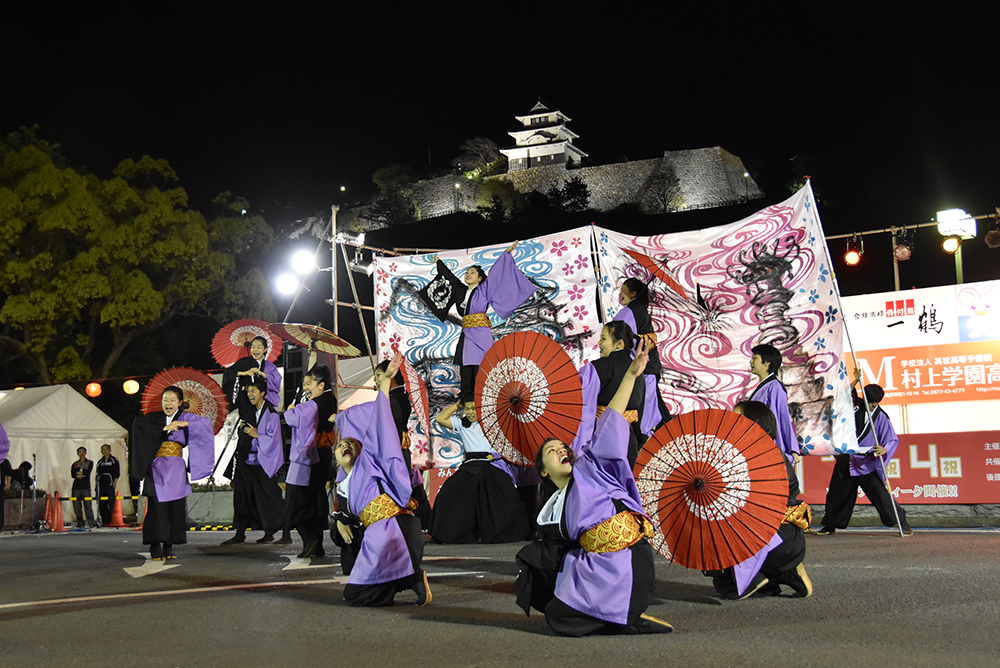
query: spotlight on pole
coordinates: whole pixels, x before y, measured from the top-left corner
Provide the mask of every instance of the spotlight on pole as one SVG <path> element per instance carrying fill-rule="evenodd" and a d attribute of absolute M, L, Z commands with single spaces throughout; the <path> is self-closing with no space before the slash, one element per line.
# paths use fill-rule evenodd
<path fill-rule="evenodd" d="M 944 238 L 942 242 L 942 250 L 949 254 L 954 254 L 961 248 L 962 237 L 956 234 Z"/>
<path fill-rule="evenodd" d="M 911 259 L 913 250 L 913 235 L 912 230 L 908 230 L 904 228 L 895 235 L 895 244 L 893 251 L 896 260 L 903 261 Z"/>
<path fill-rule="evenodd" d="M 360 231 L 360 233 L 348 231 L 343 231 L 337 233 L 336 240 L 337 243 L 345 244 L 355 246 L 363 246 L 365 241 L 365 233 Z"/>
<path fill-rule="evenodd" d="M 357 260 L 350 261 L 350 268 L 352 271 L 370 276 L 374 273 L 375 269 L 374 262 L 368 262 Z"/>
<path fill-rule="evenodd" d="M 301 284 L 297 278 L 290 274 L 286 273 L 278 276 L 276 280 L 276 288 L 281 294 L 288 295 L 294 294 Z"/>
<path fill-rule="evenodd" d="M 303 250 L 294 254 L 291 261 L 293 268 L 297 273 L 305 275 L 312 271 L 316 266 L 314 253 Z"/>
<path fill-rule="evenodd" d="M 855 234 L 847 243 L 847 248 L 844 257 L 844 262 L 849 266 L 856 266 L 860 261 L 864 251 L 863 246 L 863 238 L 862 238 Z"/>

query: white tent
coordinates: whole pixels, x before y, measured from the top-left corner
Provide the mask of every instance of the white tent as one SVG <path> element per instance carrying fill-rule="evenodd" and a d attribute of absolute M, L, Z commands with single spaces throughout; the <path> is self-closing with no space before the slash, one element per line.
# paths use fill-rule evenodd
<path fill-rule="evenodd" d="M 106 443 L 111 444 L 112 452 L 121 462 L 122 474 L 118 481 L 118 488 L 124 497 L 128 495 L 128 483 L 126 443 L 127 431 L 77 391 L 66 384 L 0 392 L 0 421 L 7 433 L 11 443 L 8 459 L 14 468 L 24 460 L 32 464 L 37 487 L 50 493 L 58 491 L 63 498 L 70 495 L 72 482 L 70 474 L 71 465 L 77 458 L 76 451 L 81 446 L 87 448 L 87 457 L 95 462 L 100 456 L 100 446 Z M 71 512 L 69 505 L 62 510 Z"/>

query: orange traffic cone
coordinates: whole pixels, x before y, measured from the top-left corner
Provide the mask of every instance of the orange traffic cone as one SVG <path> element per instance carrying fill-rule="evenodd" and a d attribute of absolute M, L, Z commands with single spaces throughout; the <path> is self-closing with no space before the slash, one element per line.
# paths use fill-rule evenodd
<path fill-rule="evenodd" d="M 54 492 L 51 510 L 52 519 L 49 523 L 50 531 L 55 532 L 64 532 L 68 530 L 64 527 L 63 514 L 61 504 L 61 500 L 58 492 Z"/>
<path fill-rule="evenodd" d="M 52 523 L 54 519 L 52 515 L 52 496 L 47 494 L 46 499 L 46 503 L 43 518 L 47 526 L 51 527 Z"/>
<path fill-rule="evenodd" d="M 111 522 L 105 526 L 119 528 L 127 527 L 123 520 L 122 499 L 120 492 L 116 490 L 116 495 Z"/>

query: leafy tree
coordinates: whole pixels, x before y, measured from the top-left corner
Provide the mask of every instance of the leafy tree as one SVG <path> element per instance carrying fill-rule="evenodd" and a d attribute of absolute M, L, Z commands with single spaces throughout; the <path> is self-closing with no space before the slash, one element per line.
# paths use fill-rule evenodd
<path fill-rule="evenodd" d="M 646 193 L 643 199 L 641 209 L 646 213 L 666 213 L 679 210 L 683 207 L 684 197 L 679 180 L 672 165 L 664 163 L 650 176 Z"/>
<path fill-rule="evenodd" d="M 265 314 L 271 301 L 254 271 L 237 263 L 269 245 L 269 230 L 262 219 L 244 222 L 222 217 L 209 225 L 201 214 L 188 208 L 187 193 L 177 185 L 177 176 L 166 161 L 146 157 L 121 162 L 109 180 L 78 172 L 55 161 L 50 146 L 20 132 L 0 143 L 0 290 L 8 295 L 0 311 L 0 345 L 8 358 L 27 360 L 42 383 L 111 375 L 113 367 L 129 345 L 166 324 L 175 314 L 196 313 L 246 316 L 248 302 L 263 304 L 257 314 Z"/>
<path fill-rule="evenodd" d="M 547 194 L 551 206 L 565 212 L 579 212 L 589 209 L 589 188 L 581 177 L 577 176 L 565 182 L 561 188 L 554 188 Z"/>
<path fill-rule="evenodd" d="M 506 167 L 506 157 L 499 150 L 498 146 L 491 139 L 480 137 L 465 140 L 459 147 L 460 154 L 450 164 L 461 173 L 471 173 L 479 177 L 483 177 L 504 171 Z"/>
<path fill-rule="evenodd" d="M 373 175 L 373 182 L 378 186 L 380 193 L 384 195 L 401 192 L 405 193 L 409 193 L 409 185 L 415 178 L 412 170 L 408 167 L 401 165 L 395 164 L 376 170 Z"/>

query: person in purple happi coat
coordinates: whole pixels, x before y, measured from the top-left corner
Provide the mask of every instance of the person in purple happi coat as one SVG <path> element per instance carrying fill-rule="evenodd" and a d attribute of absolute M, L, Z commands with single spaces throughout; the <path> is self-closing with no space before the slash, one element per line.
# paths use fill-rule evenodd
<path fill-rule="evenodd" d="M 750 370 L 760 381 L 747 400 L 758 401 L 765 404 L 774 413 L 777 424 L 777 436 L 774 440 L 787 459 L 795 465 L 800 461 L 800 448 L 796 435 L 795 428 L 790 415 L 787 390 L 776 375 L 782 364 L 782 354 L 771 344 L 761 344 L 751 348 Z"/>
<path fill-rule="evenodd" d="M 136 418 L 133 423 L 133 448 L 130 462 L 132 479 L 143 481 L 141 494 L 146 497 L 146 511 L 142 526 L 143 544 L 150 545 L 151 558 L 155 560 L 176 558 L 172 549 L 174 545 L 186 543 L 186 497 L 192 492 L 189 479 L 198 480 L 206 477 L 212 472 L 214 449 L 214 434 L 211 420 L 186 411 L 190 407 L 184 400 L 183 390 L 175 385 L 164 389 L 161 396 L 162 410 Z M 184 461 L 182 449 L 188 447 L 188 463 Z"/>
<path fill-rule="evenodd" d="M 543 442 L 536 459 L 544 490 L 537 522 L 542 537 L 522 549 L 517 556 L 519 573 L 515 586 L 518 605 L 529 615 L 531 607 L 543 612 L 551 629 L 560 635 L 667 633 L 673 630 L 669 623 L 646 614 L 652 595 L 655 574 L 653 550 L 646 539 L 654 533 L 649 519 L 645 517 L 636 484 L 626 458 L 630 425 L 622 418 L 637 378 L 641 377 L 649 352 L 643 341 L 624 379 L 590 436 L 575 439 L 571 447 L 554 438 Z"/>

